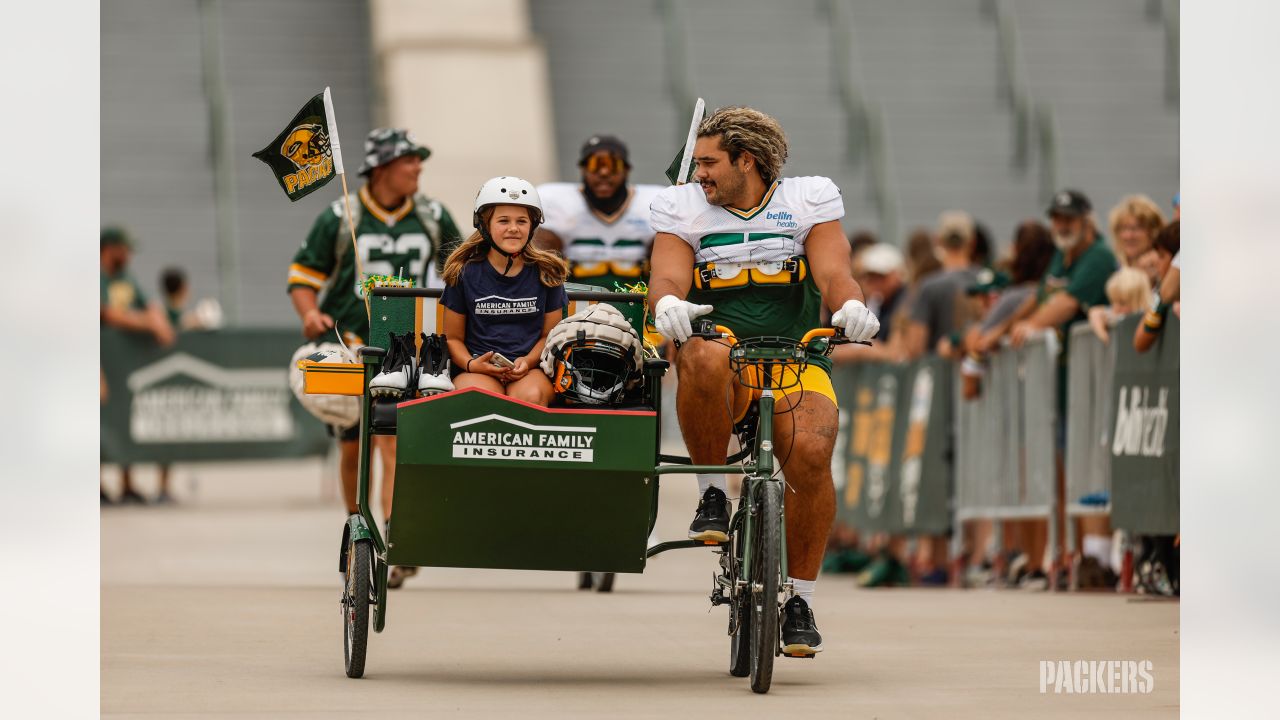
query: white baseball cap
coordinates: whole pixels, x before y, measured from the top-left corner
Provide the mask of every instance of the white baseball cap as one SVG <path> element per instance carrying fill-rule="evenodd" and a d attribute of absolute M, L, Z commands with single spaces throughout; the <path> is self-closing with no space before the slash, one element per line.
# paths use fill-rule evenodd
<path fill-rule="evenodd" d="M 903 271 L 905 267 L 904 257 L 900 250 L 894 246 L 883 242 L 878 242 L 864 249 L 859 257 L 864 271 L 884 275 Z"/>

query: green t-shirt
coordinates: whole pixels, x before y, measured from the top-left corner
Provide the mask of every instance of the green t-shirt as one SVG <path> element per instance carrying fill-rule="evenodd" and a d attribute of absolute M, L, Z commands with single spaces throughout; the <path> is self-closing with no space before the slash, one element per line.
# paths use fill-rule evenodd
<path fill-rule="evenodd" d="M 1057 396 L 1059 413 L 1065 422 L 1066 410 L 1067 361 L 1070 339 L 1069 326 L 1086 318 L 1090 307 L 1108 304 L 1105 289 L 1106 282 L 1118 268 L 1117 260 L 1102 236 L 1098 234 L 1093 241 L 1069 266 L 1065 264 L 1065 256 L 1061 250 L 1056 250 L 1039 289 L 1039 300 L 1042 305 L 1056 292 L 1066 292 L 1079 302 L 1078 312 L 1059 327 L 1059 333 L 1063 348 L 1058 358 L 1058 371 Z"/>
<path fill-rule="evenodd" d="M 110 308 L 120 310 L 144 310 L 147 306 L 147 298 L 137 281 L 124 270 L 110 275 L 104 271 L 100 273 L 100 302 L 103 309 Z"/>
<path fill-rule="evenodd" d="M 1040 286 L 1039 301 L 1043 305 L 1054 293 L 1064 291 L 1076 299 L 1079 304 L 1078 312 L 1061 327 L 1064 337 L 1069 326 L 1075 322 L 1086 318 L 1088 310 L 1093 306 L 1108 304 L 1104 284 L 1119 267 L 1115 256 L 1107 246 L 1104 238 L 1098 235 L 1089 247 L 1084 250 L 1070 265 L 1066 265 L 1065 254 L 1060 250 L 1056 250 Z"/>
<path fill-rule="evenodd" d="M 416 286 L 425 286 L 440 275 L 447 255 L 462 241 L 459 232 L 449 213 L 437 201 L 429 200 L 420 208 L 415 208 L 413 199 L 391 212 L 379 207 L 369 194 L 366 186 L 358 192 L 361 205 L 356 233 L 356 245 L 359 250 L 364 275 L 398 275 L 413 278 Z M 353 253 L 343 216 L 343 200 L 337 200 L 319 216 L 294 258 L 288 274 L 288 288 L 309 287 L 318 291 L 327 288 L 318 308 L 333 318 L 346 343 L 361 344 L 368 341 L 369 325 L 361 278 L 357 280 Z M 428 214 L 438 223 L 438 237 L 432 237 L 419 215 L 422 211 Z M 438 280 L 429 284 L 443 287 Z"/>

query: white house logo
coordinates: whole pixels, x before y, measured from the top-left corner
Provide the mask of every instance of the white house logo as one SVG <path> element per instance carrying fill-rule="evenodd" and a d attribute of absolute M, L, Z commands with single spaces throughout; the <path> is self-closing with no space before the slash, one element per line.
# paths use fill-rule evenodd
<path fill-rule="evenodd" d="M 277 369 L 226 369 L 180 351 L 134 372 L 126 380 L 132 395 L 129 431 L 135 443 L 219 442 L 272 442 L 292 439 L 294 433 L 286 371 Z"/>
<path fill-rule="evenodd" d="M 1116 422 L 1112 445 L 1113 456 L 1163 457 L 1165 450 L 1169 413 L 1167 405 L 1169 389 L 1160 387 L 1157 394 L 1151 393 L 1146 386 L 1120 387 L 1118 399 Z"/>
<path fill-rule="evenodd" d="M 543 426 L 526 423 L 496 413 L 453 423 L 449 426 L 454 432 L 451 455 L 455 458 L 468 458 L 502 460 L 570 462 L 592 462 L 596 428 L 577 426 Z M 475 426 L 485 426 L 481 430 Z"/>
<path fill-rule="evenodd" d="M 535 297 L 513 299 L 495 295 L 491 295 L 476 299 L 474 311 L 476 315 L 497 315 L 530 314 L 537 313 L 537 298 Z"/>

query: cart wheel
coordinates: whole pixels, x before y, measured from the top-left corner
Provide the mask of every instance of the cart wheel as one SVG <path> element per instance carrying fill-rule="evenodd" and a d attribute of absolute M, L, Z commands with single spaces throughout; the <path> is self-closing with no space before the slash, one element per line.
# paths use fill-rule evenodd
<path fill-rule="evenodd" d="M 344 623 L 344 656 L 347 676 L 351 678 L 363 677 L 369 628 L 369 611 L 372 588 L 371 577 L 372 553 L 369 541 L 363 540 L 353 543 L 348 552 L 344 592 L 342 600 Z"/>
<path fill-rule="evenodd" d="M 780 549 L 781 545 L 780 526 L 782 507 L 782 485 L 776 481 L 763 481 L 761 511 L 754 524 L 758 531 L 750 541 L 752 545 L 753 564 L 751 581 L 759 587 L 759 592 L 750 592 L 751 618 L 751 652 L 750 681 L 752 690 L 757 693 L 767 693 L 770 688 L 774 661 L 779 645 L 779 625 Z"/>
<path fill-rule="evenodd" d="M 612 592 L 615 580 L 616 574 L 611 572 L 603 573 L 591 573 L 596 591 L 602 593 L 607 593 Z"/>
<path fill-rule="evenodd" d="M 730 601 L 729 631 L 731 643 L 730 650 L 730 674 L 735 677 L 746 677 L 750 674 L 751 662 L 751 644 L 750 593 L 740 592 Z M 736 588 L 736 581 L 743 575 L 742 560 L 746 539 L 741 525 L 731 531 L 733 558 L 730 565 L 734 570 L 730 579 Z"/>
<path fill-rule="evenodd" d="M 592 589 L 594 581 L 593 578 L 593 573 L 587 572 L 579 572 L 578 590 L 588 590 Z"/>

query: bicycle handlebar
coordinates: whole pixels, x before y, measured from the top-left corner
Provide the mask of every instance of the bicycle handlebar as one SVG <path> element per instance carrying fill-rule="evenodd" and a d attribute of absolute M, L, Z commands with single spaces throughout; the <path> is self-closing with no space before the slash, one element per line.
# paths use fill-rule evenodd
<path fill-rule="evenodd" d="M 807 347 L 813 340 L 824 338 L 829 339 L 829 346 L 844 344 L 858 344 L 868 346 L 873 344 L 869 341 L 857 341 L 851 340 L 843 335 L 838 328 L 830 327 L 810 329 L 796 345 Z M 710 321 L 704 320 L 699 322 L 690 338 L 696 337 L 708 340 L 729 340 L 731 345 L 737 344 L 738 339 L 729 327 L 714 324 Z"/>

